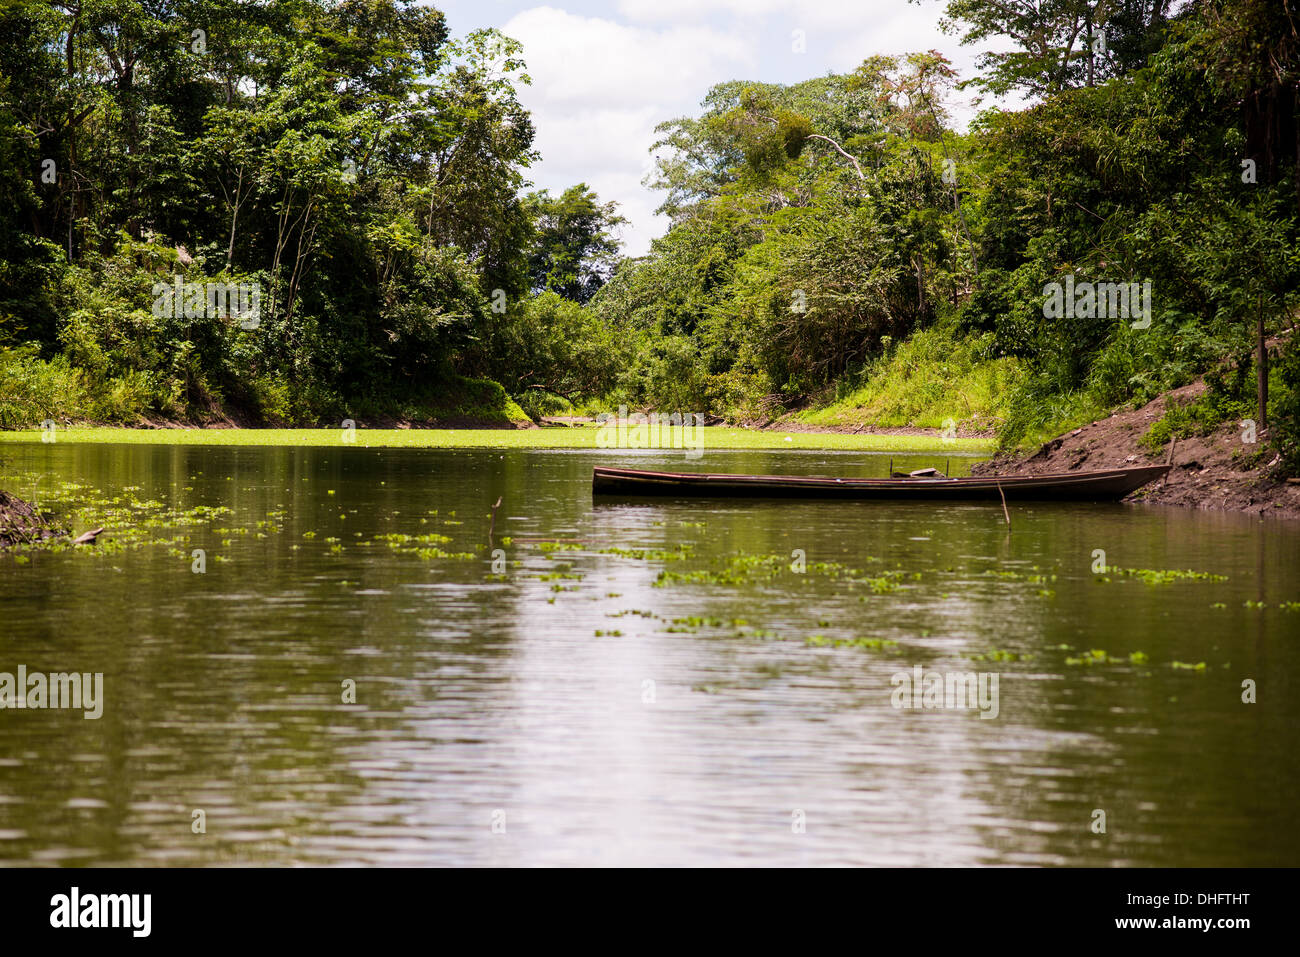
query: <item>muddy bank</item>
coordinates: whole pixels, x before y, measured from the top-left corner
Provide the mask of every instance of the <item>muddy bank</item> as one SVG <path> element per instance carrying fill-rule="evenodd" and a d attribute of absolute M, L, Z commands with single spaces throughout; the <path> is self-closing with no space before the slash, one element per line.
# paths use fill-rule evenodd
<path fill-rule="evenodd" d="M 1300 519 L 1300 484 L 1290 483 L 1277 472 L 1277 458 L 1267 446 L 1267 432 L 1260 433 L 1255 444 L 1243 443 L 1241 427 L 1232 421 L 1205 435 L 1179 438 L 1173 444 L 1172 469 L 1167 477 L 1133 493 L 1126 501 L 1212 510 L 1240 511 L 1267 517 Z M 1153 454 L 1139 442 L 1164 413 L 1169 402 L 1184 404 L 1199 396 L 1206 387 L 1201 381 L 1163 395 L 1137 410 L 1126 409 L 1053 439 L 1027 458 L 1001 455 L 974 467 L 974 473 L 1021 475 L 1159 464 L 1169 457 L 1170 445 Z"/>
<path fill-rule="evenodd" d="M 248 430 L 290 428 L 339 429 L 343 420 L 318 422 L 314 424 L 286 425 L 224 416 L 200 420 L 169 419 L 153 417 L 143 417 L 137 422 L 126 424 L 86 420 L 60 422 L 60 427 L 71 426 L 94 428 L 128 428 L 146 430 L 198 429 L 219 430 Z M 511 429 L 533 429 L 539 426 L 530 420 L 502 420 L 461 416 L 423 419 L 377 416 L 351 419 L 357 429 L 393 429 L 398 430 L 443 429 L 490 430 Z"/>
<path fill-rule="evenodd" d="M 940 429 L 911 426 L 879 426 L 868 424 L 853 426 L 834 426 L 812 425 L 795 421 L 791 418 L 772 421 L 755 427 L 770 431 L 779 431 L 791 433 L 869 435 L 929 436 L 939 439 L 944 439 L 944 432 Z M 989 429 L 973 429 L 956 426 L 947 435 L 951 438 L 967 438 L 990 439 L 996 438 L 996 431 Z"/>
<path fill-rule="evenodd" d="M 65 534 L 65 530 L 51 523 L 32 505 L 0 489 L 0 549 L 19 544 L 30 544 Z"/>
<path fill-rule="evenodd" d="M 930 436 L 941 440 L 944 434 L 940 429 L 911 426 L 879 426 L 868 424 L 853 426 L 834 426 L 812 425 L 799 422 L 792 413 L 775 419 L 733 421 L 716 415 L 704 415 L 704 425 L 711 426 L 720 426 L 757 431 L 810 434 L 905 436 Z M 542 426 L 568 426 L 596 424 L 596 416 L 554 415 L 540 418 Z M 996 437 L 995 431 L 956 427 L 948 436 L 955 438 L 969 438 L 992 439 Z M 634 410 L 644 415 L 647 410 Z"/>

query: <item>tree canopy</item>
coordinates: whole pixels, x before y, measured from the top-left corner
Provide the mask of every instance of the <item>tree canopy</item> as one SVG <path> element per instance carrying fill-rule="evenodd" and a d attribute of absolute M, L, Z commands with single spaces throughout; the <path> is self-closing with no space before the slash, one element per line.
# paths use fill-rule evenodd
<path fill-rule="evenodd" d="M 1220 414 L 1246 410 L 1245 371 L 1258 374 L 1258 415 L 1275 424 L 1277 447 L 1300 466 L 1299 363 L 1288 335 L 1300 281 L 1297 253 L 1300 23 L 1287 5 L 1259 0 L 944 0 L 942 25 L 966 42 L 990 47 L 966 79 L 936 50 L 867 57 L 855 69 L 788 84 L 730 81 L 706 90 L 697 113 L 662 121 L 648 178 L 672 226 L 639 258 L 620 256 L 620 211 L 581 182 L 555 193 L 531 183 L 535 128 L 516 93 L 529 81 L 520 44 L 490 29 L 456 35 L 439 10 L 407 0 L 174 0 L 12 0 L 0 7 L 0 173 L 11 202 L 0 209 L 0 424 L 21 424 L 54 412 L 108 421 L 225 416 L 256 422 L 314 422 L 347 414 L 430 420 L 469 379 L 492 380 L 530 414 L 633 403 L 759 419 L 831 402 L 884 375 L 916 383 L 907 366 L 925 354 L 921 390 L 942 397 L 951 366 L 999 370 L 978 380 L 1007 442 L 1209 375 L 1222 385 Z M 1103 309 L 1049 310 L 1045 290 L 1064 284 L 1147 290 L 1151 312 L 1139 324 Z M 215 282 L 261 293 L 256 321 L 204 308 L 156 309 L 158 297 Z M 970 130 L 955 131 L 946 106 L 957 90 L 974 86 L 986 100 Z M 1015 92 L 1029 106 L 1004 110 L 993 102 Z"/>

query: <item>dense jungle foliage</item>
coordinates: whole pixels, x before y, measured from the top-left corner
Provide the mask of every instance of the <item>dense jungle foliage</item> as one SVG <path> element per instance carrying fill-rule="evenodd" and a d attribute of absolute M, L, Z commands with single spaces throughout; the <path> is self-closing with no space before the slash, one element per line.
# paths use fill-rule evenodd
<path fill-rule="evenodd" d="M 736 81 L 709 89 L 698 114 L 661 123 L 652 187 L 672 225 L 643 258 L 619 257 L 619 212 L 581 183 L 557 196 L 530 189 L 534 128 L 517 98 L 528 51 L 492 30 L 455 38 L 438 10 L 403 0 L 177 0 L 10 0 L 0 7 L 0 168 L 9 202 L 0 207 L 0 427 L 25 426 L 49 417 L 119 422 L 165 419 L 307 424 L 343 418 L 488 421 L 626 404 L 760 421 L 793 412 L 808 421 L 997 428 L 1008 445 L 1031 441 L 1209 373 L 1215 417 L 1263 415 L 1289 469 L 1300 467 L 1300 347 L 1291 331 L 1300 283 L 1297 83 L 1300 73 L 1300 17 L 1272 0 L 1064 0 L 1050 4 L 947 0 L 941 22 L 966 42 L 998 41 L 973 78 L 961 79 L 936 51 L 869 57 L 855 71 L 786 86 Z M 178 275 L 182 283 L 250 284 L 261 292 L 258 320 L 157 304 Z M 1044 307 L 1051 283 L 1149 285 L 1149 313 L 1128 315 L 1083 304 L 1064 313 Z M 956 132 L 944 104 L 975 91 L 985 107 L 967 132 Z M 1026 109 L 999 109 L 996 98 L 1011 91 L 1030 97 Z"/>

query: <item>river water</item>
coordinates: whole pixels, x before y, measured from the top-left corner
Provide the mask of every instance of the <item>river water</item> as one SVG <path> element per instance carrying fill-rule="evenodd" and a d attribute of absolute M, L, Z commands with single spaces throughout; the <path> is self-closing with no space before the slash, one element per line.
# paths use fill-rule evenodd
<path fill-rule="evenodd" d="M 0 709 L 0 862 L 11 864 L 790 865 L 1296 865 L 1299 855 L 1300 612 L 1300 527 L 1239 516 L 1131 506 L 1045 505 L 974 505 L 731 501 L 592 503 L 592 465 L 800 474 L 885 475 L 889 455 L 713 451 L 697 463 L 669 453 L 12 444 L 0 450 L 0 486 L 24 497 L 91 496 L 129 546 L 0 556 L 0 671 L 103 673 L 102 717 L 74 709 Z M 922 674 L 997 676 L 997 707 L 898 707 L 901 677 Z M 1101 549 L 1110 568 L 1208 572 L 1210 580 L 1093 572 Z M 895 468 L 943 463 L 934 457 L 894 457 Z"/>

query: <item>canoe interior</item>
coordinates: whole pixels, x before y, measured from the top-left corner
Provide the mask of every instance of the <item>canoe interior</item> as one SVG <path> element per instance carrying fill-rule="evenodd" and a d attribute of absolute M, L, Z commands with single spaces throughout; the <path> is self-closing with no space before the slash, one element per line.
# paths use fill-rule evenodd
<path fill-rule="evenodd" d="M 832 477 L 770 476 L 708 473 L 676 473 L 613 468 L 595 468 L 593 475 L 593 494 L 602 496 L 759 497 L 823 499 L 864 499 L 881 498 L 943 500 L 991 499 L 1057 501 L 1109 501 L 1121 498 L 1168 473 L 1169 465 L 1024 476 L 985 476 L 954 478 L 919 478 L 839 479 Z"/>

